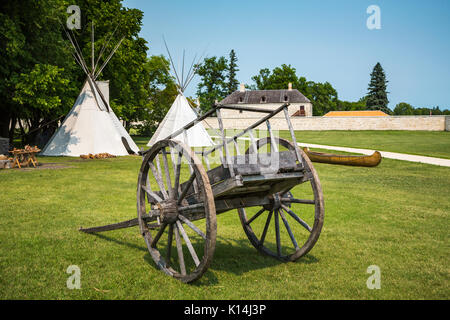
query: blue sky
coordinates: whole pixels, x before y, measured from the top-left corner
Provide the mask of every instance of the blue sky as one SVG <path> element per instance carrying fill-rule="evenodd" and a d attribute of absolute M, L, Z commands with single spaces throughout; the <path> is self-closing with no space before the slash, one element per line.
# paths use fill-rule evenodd
<path fill-rule="evenodd" d="M 237 77 L 240 82 L 252 84 L 251 78 L 263 68 L 271 69 L 282 64 L 289 64 L 296 68 L 297 74 L 317 82 L 330 82 L 337 91 L 341 100 L 355 101 L 366 94 L 371 69 L 379 61 L 387 74 L 390 105 L 392 109 L 398 102 L 407 102 L 416 107 L 438 106 L 442 109 L 450 109 L 450 0 L 418 1 L 413 0 L 367 1 L 363 0 L 321 1 L 254 1 L 250 0 L 202 1 L 161 1 L 125 0 L 123 6 L 142 10 L 144 14 L 141 36 L 148 41 L 149 55 L 166 54 L 162 36 L 166 39 L 173 58 L 180 69 L 183 49 L 186 50 L 186 63 L 191 61 L 195 54 L 201 55 L 205 50 L 207 56 L 227 56 L 232 48 L 237 52 L 239 70 Z M 381 30 L 369 30 L 366 25 L 369 15 L 365 10 L 371 5 L 379 6 L 381 13 Z M 195 96 L 197 82 L 196 78 L 187 90 L 186 95 Z"/>

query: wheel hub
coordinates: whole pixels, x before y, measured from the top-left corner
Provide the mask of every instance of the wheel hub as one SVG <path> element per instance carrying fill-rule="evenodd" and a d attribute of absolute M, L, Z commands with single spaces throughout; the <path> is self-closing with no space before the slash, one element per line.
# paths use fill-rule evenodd
<path fill-rule="evenodd" d="M 157 204 L 157 206 L 160 212 L 160 218 L 161 222 L 171 224 L 176 222 L 178 217 L 178 208 L 176 200 L 170 199 Z"/>
<path fill-rule="evenodd" d="M 281 198 L 279 193 L 275 193 L 277 194 L 273 194 L 270 198 L 270 203 L 266 205 L 264 205 L 264 208 L 269 211 L 272 211 L 280 208 L 281 206 Z"/>

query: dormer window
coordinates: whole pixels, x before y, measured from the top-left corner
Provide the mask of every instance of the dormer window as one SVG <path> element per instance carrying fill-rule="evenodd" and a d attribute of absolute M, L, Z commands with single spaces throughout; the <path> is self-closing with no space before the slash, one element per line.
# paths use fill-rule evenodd
<path fill-rule="evenodd" d="M 261 103 L 265 103 L 266 102 L 266 98 L 267 97 L 263 96 L 261 98 Z"/>

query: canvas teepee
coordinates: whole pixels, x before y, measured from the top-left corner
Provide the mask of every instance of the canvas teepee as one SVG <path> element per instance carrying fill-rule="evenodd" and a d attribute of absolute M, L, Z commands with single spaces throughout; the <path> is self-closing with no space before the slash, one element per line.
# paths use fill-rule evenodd
<path fill-rule="evenodd" d="M 118 156 L 127 155 L 131 153 L 137 153 L 139 149 L 129 135 L 109 105 L 109 82 L 95 80 L 120 44 L 119 42 L 98 71 L 95 74 L 96 66 L 93 61 L 92 70 L 89 70 L 80 52 L 74 44 L 74 40 L 67 34 L 75 50 L 75 58 L 87 75 L 87 79 L 73 106 L 61 125 L 42 150 L 41 155 L 48 156 L 72 156 L 76 157 L 89 154 L 107 153 Z"/>
<path fill-rule="evenodd" d="M 196 119 L 197 115 L 189 103 L 183 93 L 189 83 L 195 75 L 195 68 L 191 68 L 194 65 L 195 57 L 185 78 L 183 69 L 182 71 L 181 78 L 178 76 L 168 49 L 166 45 L 170 60 L 176 76 L 179 93 L 166 115 L 159 125 L 156 131 L 146 146 L 151 146 L 157 142 L 166 138 Z M 199 122 L 189 129 L 172 138 L 172 139 L 181 141 L 191 147 L 197 147 L 210 146 L 214 145 L 213 141 L 204 127 L 201 122 Z M 183 54 L 183 68 L 184 70 L 184 52 Z"/>

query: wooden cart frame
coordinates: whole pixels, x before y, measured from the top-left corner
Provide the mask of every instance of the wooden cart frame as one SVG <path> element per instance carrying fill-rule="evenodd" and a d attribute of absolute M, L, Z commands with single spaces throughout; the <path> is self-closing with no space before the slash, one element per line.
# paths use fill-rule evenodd
<path fill-rule="evenodd" d="M 312 163 L 297 143 L 288 112 L 288 104 L 284 104 L 275 110 L 238 106 L 217 105 L 203 115 L 142 153 L 143 159 L 138 178 L 137 191 L 137 218 L 104 226 L 80 229 L 84 232 L 93 233 L 135 226 L 139 226 L 151 256 L 158 267 L 168 275 L 187 283 L 192 282 L 200 278 L 211 264 L 215 249 L 217 232 L 217 215 L 237 208 L 242 226 L 251 244 L 260 252 L 283 261 L 295 261 L 310 251 L 318 240 L 324 220 L 324 202 L 320 182 Z M 200 151 L 195 151 L 173 138 L 181 134 L 186 135 L 188 129 L 216 113 L 221 136 L 220 143 Z M 221 114 L 222 108 L 264 114 L 261 119 L 232 137 L 226 137 Z M 270 119 L 283 111 L 292 141 L 275 137 L 271 128 Z M 245 135 L 249 136 L 250 145 L 244 154 L 240 154 L 237 139 Z M 307 199 L 297 196 L 294 187 L 307 184 L 311 190 Z M 254 129 L 266 123 L 268 136 L 258 140 L 254 138 Z M 212 167 L 208 156 L 219 151 L 221 161 L 218 166 Z M 308 206 L 313 216 L 308 222 L 301 216 Z M 244 208 L 257 207 L 257 212 L 250 217 Z M 281 237 L 289 239 L 289 245 L 282 244 Z M 274 221 L 275 228 L 269 231 L 270 221 Z M 304 210 L 295 210 L 294 206 L 306 206 Z M 261 233 L 253 230 L 259 222 Z M 298 232 L 304 232 L 299 242 Z M 280 227 L 280 219 L 285 228 Z M 267 238 L 272 234 L 272 240 Z"/>

